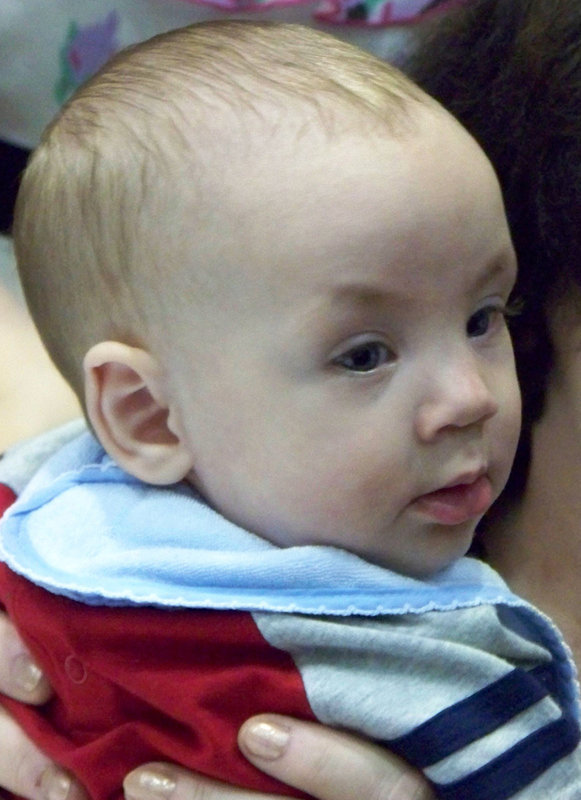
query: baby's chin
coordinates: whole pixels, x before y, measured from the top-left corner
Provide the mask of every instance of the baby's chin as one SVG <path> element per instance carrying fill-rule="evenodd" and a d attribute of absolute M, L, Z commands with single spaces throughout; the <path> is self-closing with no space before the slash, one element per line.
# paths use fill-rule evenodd
<path fill-rule="evenodd" d="M 396 557 L 392 555 L 372 553 L 367 554 L 359 553 L 361 557 L 381 567 L 410 578 L 426 581 L 450 568 L 471 551 L 478 519 L 456 526 L 445 526 L 446 530 L 434 532 L 430 536 L 432 540 L 428 549 L 424 544 L 420 555 L 420 548 L 418 544 L 418 553 Z M 436 537 L 441 537 L 439 542 Z"/>

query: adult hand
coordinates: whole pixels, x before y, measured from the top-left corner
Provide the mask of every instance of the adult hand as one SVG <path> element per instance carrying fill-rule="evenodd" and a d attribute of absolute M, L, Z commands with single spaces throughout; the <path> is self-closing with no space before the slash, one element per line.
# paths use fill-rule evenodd
<path fill-rule="evenodd" d="M 239 746 L 246 757 L 260 770 L 321 800 L 433 800 L 434 796 L 425 781 L 409 766 L 380 747 L 351 735 L 314 724 L 275 715 L 262 715 L 247 721 L 242 727 L 239 736 Z M 285 800 L 279 796 L 262 795 L 223 784 L 167 764 L 150 764 L 135 770 L 127 776 L 124 787 L 127 800 L 276 800 Z"/>
<path fill-rule="evenodd" d="M 434 796 L 427 785 L 415 771 L 382 748 L 353 736 L 314 724 L 275 715 L 261 715 L 246 722 L 240 731 L 239 744 L 243 753 L 257 768 L 321 800 L 359 800 L 363 797 L 375 800 L 433 800 Z M 39 751 L 5 711 L 0 708 L 0 787 L 30 800 L 87 800 L 86 794 L 80 785 Z M 219 783 L 169 764 L 150 764 L 133 771 L 126 779 L 124 786 L 127 800 L 285 800 L 279 796 L 271 797 Z M 27 652 L 7 617 L 0 612 L 0 691 L 23 702 L 41 704 L 50 697 L 50 686 Z"/>
<path fill-rule="evenodd" d="M 62 770 L 45 757 L 25 735 L 6 711 L 0 707 L 0 787 L 30 800 L 87 800 L 83 789 Z M 7 617 L 0 612 L 0 692 L 27 703 L 42 704 L 50 697 L 51 691 L 49 684 L 31 659 Z"/>

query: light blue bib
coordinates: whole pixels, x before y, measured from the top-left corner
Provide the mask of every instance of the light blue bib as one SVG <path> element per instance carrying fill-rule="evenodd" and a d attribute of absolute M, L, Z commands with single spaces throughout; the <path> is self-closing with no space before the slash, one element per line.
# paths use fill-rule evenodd
<path fill-rule="evenodd" d="M 110 605 L 146 604 L 163 606 L 300 612 L 305 614 L 370 615 L 446 610 L 483 604 L 525 605 L 486 564 L 467 557 L 426 581 L 406 577 L 367 562 L 353 554 L 330 546 L 304 546 L 280 548 L 229 522 L 201 500 L 189 486 L 151 487 L 133 478 L 116 465 L 92 436 L 86 433 L 66 445 L 44 465 L 5 516 L 0 526 L 1 557 L 12 569 L 49 590 L 89 604 Z"/>

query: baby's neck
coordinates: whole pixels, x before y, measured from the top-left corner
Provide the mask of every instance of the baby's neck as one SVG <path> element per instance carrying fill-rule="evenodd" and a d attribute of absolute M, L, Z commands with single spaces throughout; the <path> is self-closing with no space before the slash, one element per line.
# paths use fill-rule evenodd
<path fill-rule="evenodd" d="M 570 402 L 557 390 L 553 392 L 545 414 L 535 428 L 533 436 L 533 456 L 524 499 L 487 535 L 486 548 L 491 565 L 497 569 L 515 592 L 527 599 L 551 617 L 562 631 L 574 653 L 577 663 L 581 668 L 581 493 L 579 483 L 581 472 L 581 418 L 581 413 L 576 402 Z"/>

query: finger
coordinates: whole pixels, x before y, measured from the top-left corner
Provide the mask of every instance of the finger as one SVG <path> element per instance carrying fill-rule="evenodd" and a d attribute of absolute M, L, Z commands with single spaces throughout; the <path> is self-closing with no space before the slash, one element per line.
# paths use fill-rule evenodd
<path fill-rule="evenodd" d="M 321 800 L 359 800 L 364 797 L 379 800 L 433 800 L 434 796 L 425 780 L 408 765 L 385 749 L 351 735 L 318 725 L 275 715 L 262 715 L 247 721 L 242 727 L 239 736 L 239 746 L 246 757 L 262 771 Z"/>
<path fill-rule="evenodd" d="M 0 612 L 0 692 L 27 703 L 40 704 L 46 702 L 51 694 L 51 689 L 47 680 L 31 658 L 28 652 L 21 641 L 14 627 L 4 613 Z"/>
<path fill-rule="evenodd" d="M 57 767 L 35 747 L 5 710 L 0 709 L 0 787 L 29 800 L 88 800 L 84 790 L 62 770 Z"/>
<path fill-rule="evenodd" d="M 130 773 L 124 781 L 125 800 L 293 800 L 280 795 L 271 795 L 243 789 L 223 783 L 169 764 L 156 763 L 143 766 Z"/>

